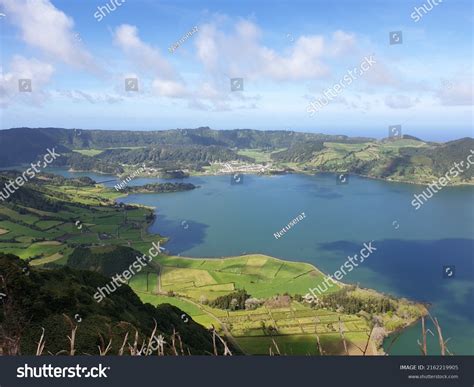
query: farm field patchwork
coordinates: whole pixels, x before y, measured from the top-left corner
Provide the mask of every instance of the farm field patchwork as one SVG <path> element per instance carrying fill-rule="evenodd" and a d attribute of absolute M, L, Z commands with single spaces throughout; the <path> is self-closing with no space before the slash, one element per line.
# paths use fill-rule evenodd
<path fill-rule="evenodd" d="M 160 257 L 157 261 L 163 268 L 161 275 L 161 287 L 163 291 L 174 291 L 181 295 L 196 298 L 203 296 L 209 299 L 214 299 L 223 294 L 228 294 L 229 290 L 244 289 L 255 297 L 267 297 L 287 292 L 291 294 L 306 294 L 309 287 L 315 287 L 323 281 L 324 275 L 311 264 L 285 261 L 263 255 L 244 255 L 244 256 L 219 259 L 213 259 L 170 257 Z M 337 291 L 338 287 L 334 286 L 330 291 Z"/>
<path fill-rule="evenodd" d="M 277 308 L 263 306 L 253 310 L 240 310 L 234 311 L 218 309 L 208 305 L 208 301 L 220 296 L 228 294 L 237 289 L 246 289 L 252 296 L 266 298 L 285 293 L 288 289 L 288 284 L 293 284 L 292 289 L 293 295 L 307 291 L 308 285 L 323 278 L 323 274 L 309 264 L 288 262 L 262 255 L 247 255 L 247 256 L 218 259 L 199 259 L 163 256 L 154 260 L 161 266 L 159 279 L 154 273 L 139 273 L 129 283 L 144 302 L 149 302 L 153 304 L 168 303 L 179 307 L 196 321 L 207 327 L 221 327 L 230 333 L 242 350 L 250 354 L 267 354 L 271 346 L 274 353 L 279 352 L 274 346 L 274 339 L 282 354 L 317 354 L 316 335 L 320 337 L 322 350 L 336 354 L 343 349 L 339 329 L 344 332 L 351 351 L 355 352 L 358 346 L 363 348 L 367 343 L 370 330 L 369 325 L 363 317 L 334 312 L 329 310 L 313 309 L 298 301 L 291 301 L 287 307 Z M 152 281 L 160 281 L 158 288 Z"/>
<path fill-rule="evenodd" d="M 168 289 L 169 296 L 164 293 L 158 293 L 151 279 L 158 280 L 156 273 L 139 273 L 128 283 L 139 296 L 143 302 L 148 302 L 154 305 L 162 303 L 169 303 L 180 308 L 197 322 L 209 328 L 213 326 L 217 328 L 221 327 L 231 334 L 243 351 L 250 354 L 268 354 L 270 348 L 277 354 L 273 339 L 277 344 L 282 354 L 295 354 L 302 355 L 318 353 L 316 334 L 320 339 L 321 345 L 324 351 L 329 354 L 337 354 L 344 350 L 339 331 L 341 328 L 344 333 L 349 347 L 353 354 L 362 353 L 357 347 L 364 348 L 367 344 L 370 329 L 368 323 L 363 317 L 345 314 L 319 309 L 312 309 L 300 302 L 292 301 L 288 307 L 278 308 L 260 307 L 254 310 L 243 310 L 233 311 L 214 308 L 199 302 L 197 296 L 201 297 L 211 291 L 212 287 L 217 287 L 217 294 L 228 294 L 229 290 L 220 292 L 220 284 L 202 274 L 199 280 L 204 282 L 208 281 L 213 283 L 206 286 L 204 291 L 187 290 L 187 294 L 183 293 L 184 288 L 179 285 L 175 286 L 176 292 Z M 197 269 L 187 268 L 180 273 L 173 274 L 173 279 L 180 279 L 185 286 L 197 278 Z M 172 263 L 174 258 L 165 257 L 158 260 Z M 230 258 L 234 270 L 238 258 Z M 216 262 L 211 266 L 225 268 L 222 263 Z M 268 291 L 266 296 L 274 295 L 278 293 Z M 179 264 L 184 265 L 180 258 L 176 258 Z M 248 257 L 243 257 L 241 262 L 245 262 Z M 194 261 L 194 265 L 202 265 Z M 264 257 L 268 259 L 275 260 L 270 257 Z"/>
<path fill-rule="evenodd" d="M 133 247 L 139 251 L 145 251 L 149 249 L 149 244 L 158 237 L 146 234 L 147 217 L 151 216 L 152 211 L 144 207 L 130 207 L 126 209 L 113 206 L 113 202 L 108 197 L 111 191 L 99 186 L 91 187 L 45 186 L 51 195 L 64 200 L 62 209 L 56 212 L 39 210 L 24 206 L 7 204 L 0 207 L 0 251 L 17 255 L 21 258 L 38 260 L 37 265 L 51 262 L 64 263 L 74 248 L 81 244 L 96 245 L 121 245 Z"/>

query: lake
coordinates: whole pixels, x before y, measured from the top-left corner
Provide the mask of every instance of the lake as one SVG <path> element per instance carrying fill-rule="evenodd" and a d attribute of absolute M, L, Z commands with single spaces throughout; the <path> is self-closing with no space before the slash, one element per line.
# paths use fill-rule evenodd
<path fill-rule="evenodd" d="M 121 200 L 127 203 L 138 203 L 156 207 L 157 218 L 149 230 L 171 238 L 165 246 L 172 254 L 195 257 L 212 257 L 231 256 L 246 253 L 261 253 L 289 260 L 310 262 L 329 275 L 341 266 L 349 255 L 357 254 L 367 241 L 378 249 L 358 267 L 344 277 L 341 281 L 411 299 L 431 303 L 430 313 L 439 320 L 445 339 L 450 338 L 447 346 L 452 353 L 474 355 L 474 266 L 473 262 L 474 242 L 474 187 L 446 187 L 435 195 L 417 211 L 411 204 L 414 193 L 420 193 L 425 187 L 350 176 L 348 184 L 338 185 L 333 174 L 320 174 L 315 176 L 299 175 L 265 176 L 244 175 L 242 184 L 231 184 L 229 176 L 192 177 L 183 181 L 201 186 L 193 191 L 164 194 L 137 194 Z M 392 343 L 393 337 L 387 339 L 384 346 L 391 354 L 404 355 L 421 353 L 416 340 L 420 338 L 420 323 L 407 329 Z M 278 239 L 273 236 L 303 211 L 306 216 Z M 98 181 L 105 181 L 115 177 L 87 173 L 79 174 L 56 170 L 65 176 L 87 175 Z M 428 334 L 429 354 L 439 354 L 437 339 Z M 129 184 L 136 185 L 166 180 L 156 179 L 135 179 Z M 453 274 L 450 278 L 443 275 L 444 266 L 450 266 Z M 430 322 L 427 327 L 436 332 Z M 109 187 L 117 182 L 108 182 Z"/>

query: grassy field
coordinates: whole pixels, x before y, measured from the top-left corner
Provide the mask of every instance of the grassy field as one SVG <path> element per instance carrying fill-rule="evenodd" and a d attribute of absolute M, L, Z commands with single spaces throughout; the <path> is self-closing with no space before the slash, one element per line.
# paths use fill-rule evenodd
<path fill-rule="evenodd" d="M 273 153 L 275 153 L 284 150 L 285 148 L 269 151 L 257 149 L 246 149 L 238 150 L 238 154 L 242 156 L 246 156 L 252 158 L 258 163 L 263 163 L 272 162 L 271 155 Z"/>
<path fill-rule="evenodd" d="M 245 310 L 231 311 L 214 308 L 202 303 L 202 297 L 211 299 L 229 293 L 238 288 L 244 288 L 255 297 L 269 298 L 287 291 L 286 283 L 292 280 L 296 282 L 295 292 L 306 293 L 308 284 L 304 281 L 300 283 L 294 278 L 308 273 L 308 268 L 317 273 L 311 280 L 321 278 L 322 274 L 309 265 L 284 261 L 261 255 L 253 255 L 223 259 L 191 259 L 176 257 L 161 257 L 157 260 L 162 270 L 159 278 L 153 273 L 139 273 L 129 283 L 142 300 L 152 304 L 169 303 L 180 308 L 195 321 L 207 327 L 220 327 L 231 335 L 244 352 L 251 354 L 268 354 L 271 347 L 274 353 L 302 355 L 317 354 L 316 335 L 320 338 L 322 349 L 328 354 L 341 354 L 344 349 L 338 329 L 343 329 L 350 350 L 353 354 L 362 353 L 357 347 L 364 348 L 367 342 L 370 329 L 367 322 L 363 317 L 334 312 L 323 309 L 313 309 L 302 303 L 292 301 L 285 307 L 274 308 L 265 305 L 254 310 Z M 230 276 L 225 280 L 235 280 L 231 283 L 215 280 L 215 272 Z M 161 287 L 152 282 L 162 281 Z"/>
<path fill-rule="evenodd" d="M 257 340 L 251 337 L 238 337 L 236 340 L 240 347 L 247 353 L 258 355 L 268 355 L 271 349 L 273 354 L 290 355 L 320 355 L 317 344 L 316 334 L 307 334 L 303 335 L 295 334 L 294 335 L 278 336 L 270 336 L 262 337 Z M 339 333 L 331 333 L 329 334 L 320 334 L 318 335 L 322 349 L 325 355 L 341 355 L 345 354 L 344 346 Z M 361 355 L 362 353 L 358 347 L 365 348 L 368 336 L 364 333 L 353 333 L 349 332 L 345 334 L 349 354 L 356 355 Z M 367 354 L 373 354 L 372 348 L 368 349 Z"/>
<path fill-rule="evenodd" d="M 173 291 L 178 294 L 199 300 L 203 296 L 210 300 L 229 293 L 236 289 L 246 289 L 252 296 L 262 298 L 284 293 L 304 295 L 308 292 L 308 288 L 318 286 L 325 276 L 313 266 L 306 263 L 284 261 L 264 255 L 247 255 L 222 259 L 196 259 L 176 257 L 162 257 L 157 261 L 162 266 L 161 279 L 161 291 Z M 333 287 L 330 291 L 336 291 L 338 287 Z"/>
<path fill-rule="evenodd" d="M 100 154 L 105 150 L 93 149 L 76 149 L 78 150 L 74 150 L 74 152 L 79 153 L 85 156 L 89 156 L 92 157 Z"/>
<path fill-rule="evenodd" d="M 222 295 L 228 294 L 237 289 L 244 289 L 255 298 L 266 299 L 285 293 L 294 294 L 305 294 L 310 286 L 314 286 L 324 278 L 323 274 L 311 265 L 305 263 L 289 262 L 262 255 L 247 255 L 220 259 L 195 259 L 178 257 L 162 256 L 154 261 L 159 264 L 159 277 L 150 273 L 140 273 L 130 281 L 130 285 L 144 301 L 152 304 L 169 303 L 179 307 L 192 318 L 206 327 L 220 327 L 232 336 L 244 352 L 251 354 L 268 354 L 271 347 L 274 353 L 303 355 L 310 354 L 317 354 L 316 335 L 320 338 L 322 349 L 329 354 L 339 354 L 344 349 L 338 329 L 344 330 L 350 350 L 355 354 L 358 347 L 366 346 L 370 329 L 367 322 L 363 317 L 334 312 L 329 310 L 309 308 L 306 304 L 292 300 L 284 307 L 272 307 L 265 305 L 253 310 L 242 310 L 234 311 L 217 309 L 209 306 L 208 301 Z"/>
<path fill-rule="evenodd" d="M 115 147 L 117 148 L 110 147 L 112 148 L 98 149 L 74 149 L 73 151 L 77 153 L 79 153 L 83 155 L 92 157 L 100 154 L 106 150 L 109 149 L 131 149 L 129 150 L 136 149 L 140 149 L 145 147 Z"/>

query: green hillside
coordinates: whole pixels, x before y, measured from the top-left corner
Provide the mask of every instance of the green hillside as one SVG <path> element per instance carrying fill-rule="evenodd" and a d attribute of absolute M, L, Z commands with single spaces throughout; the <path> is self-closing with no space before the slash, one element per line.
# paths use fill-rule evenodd
<path fill-rule="evenodd" d="M 120 175 L 126 175 L 146 166 L 140 176 L 185 177 L 192 173 L 230 173 L 226 163 L 233 162 L 235 170 L 253 173 L 269 173 L 300 172 L 310 173 L 329 172 L 347 172 L 375 178 L 425 184 L 444 175 L 453 167 L 453 163 L 464 161 L 466 165 L 465 170 L 453 179 L 451 183 L 471 184 L 473 176 L 465 160 L 474 148 L 474 139 L 466 138 L 446 143 L 428 143 L 407 134 L 398 139 L 379 139 L 287 131 L 261 131 L 246 129 L 224 130 L 214 130 L 205 127 L 196 129 L 181 129 L 154 131 L 89 130 L 50 128 L 17 128 L 0 131 L 0 167 L 28 163 L 35 160 L 49 148 L 55 147 L 62 154 L 53 165 L 80 171 L 89 171 Z M 25 135 L 32 141 L 22 141 Z"/>
<path fill-rule="evenodd" d="M 2 301 L 4 307 L 0 309 L 0 351 L 4 354 L 11 354 L 15 349 L 22 355 L 35 354 L 43 327 L 45 345 L 43 353 L 48 354 L 70 353 L 70 344 L 67 337 L 71 335 L 71 327 L 77 326 L 74 348 L 77 354 L 98 354 L 98 347 L 111 341 L 110 354 L 118 354 L 125 342 L 125 354 L 129 353 L 129 345 L 133 348 L 136 331 L 139 347 L 149 339 L 153 330 L 155 320 L 157 325 L 156 336 L 162 333 L 168 343 L 174 330 L 179 332 L 185 353 L 198 354 L 213 354 L 212 336 L 209 332 L 190 318 L 183 322 L 181 310 L 168 304 L 161 305 L 157 307 L 142 303 L 137 295 L 126 285 L 121 286 L 101 303 L 97 303 L 93 297 L 97 287 L 106 285 L 110 279 L 97 273 L 86 271 L 79 271 L 68 268 L 44 269 L 30 267 L 17 257 L 0 253 L 1 290 L 4 295 Z M 173 354 L 170 347 L 166 345 L 166 354 Z"/>

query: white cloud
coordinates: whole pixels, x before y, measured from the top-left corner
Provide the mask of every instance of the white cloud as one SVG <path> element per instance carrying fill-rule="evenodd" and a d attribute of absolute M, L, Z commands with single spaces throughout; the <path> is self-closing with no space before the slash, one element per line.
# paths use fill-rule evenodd
<path fill-rule="evenodd" d="M 302 36 L 297 39 L 290 55 L 286 56 L 281 56 L 274 51 L 265 47 L 261 48 L 261 63 L 259 67 L 261 70 L 257 72 L 257 76 L 268 77 L 274 80 L 280 81 L 289 80 L 299 80 L 319 78 L 323 77 L 329 74 L 329 68 L 321 61 L 324 51 L 324 38 L 319 36 Z"/>
<path fill-rule="evenodd" d="M 287 51 L 279 52 L 262 44 L 261 40 L 263 35 L 257 25 L 247 20 L 241 20 L 234 24 L 232 33 L 226 33 L 219 29 L 218 23 L 208 23 L 201 26 L 200 31 L 195 40 L 198 58 L 209 73 L 217 73 L 231 76 L 242 76 L 248 79 L 267 79 L 275 81 L 289 81 L 315 79 L 324 77 L 329 74 L 329 68 L 324 59 L 347 53 L 355 47 L 356 41 L 355 36 L 342 31 L 336 31 L 330 39 L 320 35 L 305 35 L 298 37 Z"/>
<path fill-rule="evenodd" d="M 51 64 L 40 61 L 34 58 L 27 59 L 21 56 L 14 56 L 9 66 L 8 72 L 4 73 L 2 68 L 2 75 L 0 79 L 0 106 L 5 107 L 9 105 L 14 100 L 22 101 L 28 104 L 32 104 L 38 106 L 48 97 L 48 93 L 44 90 L 44 86 L 49 82 L 54 72 L 54 68 Z M 32 92 L 19 92 L 19 87 L 18 85 L 19 79 L 31 79 Z"/>
<path fill-rule="evenodd" d="M 100 103 L 105 102 L 109 104 L 112 104 L 123 101 L 125 99 L 119 95 L 113 95 L 106 93 L 105 94 L 89 93 L 79 90 L 57 90 L 57 92 L 60 96 L 69 98 L 74 102 L 79 102 L 86 101 L 92 104 Z"/>
<path fill-rule="evenodd" d="M 254 85 L 259 81 L 274 83 L 290 81 L 301 81 L 327 78 L 330 74 L 330 64 L 335 58 L 353 52 L 356 46 L 356 35 L 339 30 L 328 36 L 314 34 L 295 37 L 289 46 L 281 50 L 277 50 L 269 47 L 262 42 L 264 35 L 256 23 L 248 20 L 240 20 L 232 24 L 229 18 L 222 20 L 218 18 L 200 26 L 199 31 L 194 40 L 197 59 L 204 66 L 206 79 L 190 106 L 202 109 L 212 104 L 212 110 L 221 110 L 228 106 L 227 102 L 223 105 L 224 101 L 253 100 L 258 100 L 261 96 L 250 96 L 245 87 L 243 93 L 231 93 L 229 89 L 229 78 L 240 77 Z M 249 103 L 238 107 L 256 109 L 256 103 Z"/>
<path fill-rule="evenodd" d="M 457 79 L 452 81 L 448 80 L 444 80 L 442 87 L 437 91 L 436 96 L 440 101 L 442 105 L 451 106 L 468 106 L 474 104 L 473 93 L 474 85 L 472 79 L 465 78 L 467 79 Z"/>
<path fill-rule="evenodd" d="M 8 15 L 9 20 L 21 30 L 22 38 L 25 43 L 40 50 L 54 60 L 58 60 L 76 67 L 93 71 L 99 71 L 91 54 L 84 49 L 82 45 L 78 42 L 73 31 L 74 23 L 72 19 L 63 12 L 59 10 L 48 0 L 1 0 L 0 2 L 3 6 L 5 11 Z"/>
<path fill-rule="evenodd" d="M 339 56 L 353 51 L 356 45 L 355 35 L 347 33 L 341 30 L 338 30 L 333 33 L 333 43 L 331 47 L 331 51 L 332 55 Z"/>
<path fill-rule="evenodd" d="M 170 98 L 180 98 L 188 101 L 188 107 L 195 109 L 210 111 L 230 111 L 232 107 L 230 103 L 232 99 L 239 97 L 229 95 L 229 86 L 224 87 L 219 87 L 211 81 L 203 81 L 196 83 L 196 90 L 188 90 L 185 84 L 171 64 L 162 54 L 160 50 L 142 41 L 139 36 L 138 30 L 135 26 L 127 25 L 121 25 L 116 30 L 114 34 L 114 41 L 119 46 L 136 68 L 140 70 L 140 74 L 135 76 L 139 78 L 146 77 L 151 77 L 151 92 L 160 96 Z M 203 45 L 201 51 L 198 50 L 198 54 L 212 66 L 213 59 L 209 56 L 213 51 L 212 49 L 208 50 Z M 241 24 L 241 34 L 250 38 L 256 31 Z M 213 34 L 213 28 L 199 28 L 198 34 Z"/>
<path fill-rule="evenodd" d="M 187 95 L 186 87 L 171 64 L 163 57 L 159 49 L 151 46 L 142 41 L 138 34 L 138 29 L 134 26 L 125 24 L 120 26 L 115 30 L 114 37 L 114 41 L 122 50 L 126 54 L 128 59 L 146 76 L 151 76 L 154 78 L 152 82 L 152 90 L 165 97 L 183 97 Z"/>
<path fill-rule="evenodd" d="M 175 98 L 184 97 L 188 94 L 183 84 L 179 82 L 174 81 L 166 80 L 155 79 L 152 84 L 152 88 L 160 95 L 167 97 Z"/>
<path fill-rule="evenodd" d="M 389 86 L 396 87 L 400 86 L 400 83 L 389 68 L 384 64 L 381 60 L 377 59 L 377 63 L 372 66 L 369 71 L 365 73 L 363 78 L 369 85 L 376 86 Z"/>
<path fill-rule="evenodd" d="M 201 98 L 210 99 L 220 98 L 221 97 L 221 93 L 209 82 L 203 82 L 200 86 L 199 88 L 200 92 L 199 94 Z"/>
<path fill-rule="evenodd" d="M 124 24 L 115 29 L 114 38 L 115 42 L 124 52 L 127 55 L 128 59 L 138 66 L 144 72 L 156 74 L 162 74 L 166 77 L 173 77 L 176 75 L 174 69 L 167 60 L 163 58 L 159 49 L 151 46 L 143 42 L 138 35 L 138 30 L 135 26 Z"/>
<path fill-rule="evenodd" d="M 418 101 L 408 96 L 404 95 L 390 95 L 385 98 L 385 104 L 389 107 L 393 109 L 407 109 L 412 107 L 415 106 Z"/>
<path fill-rule="evenodd" d="M 197 50 L 197 55 L 200 60 L 208 70 L 213 70 L 217 67 L 218 61 L 218 45 L 216 40 L 217 38 L 217 30 L 215 26 L 210 24 L 205 24 L 199 28 L 199 33 L 196 38 L 195 43 Z"/>

